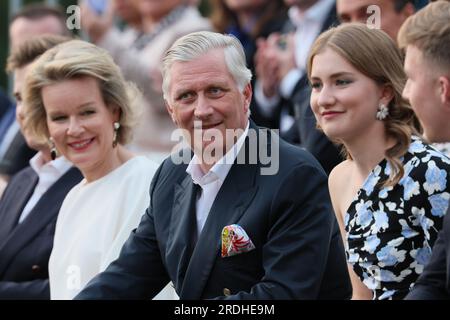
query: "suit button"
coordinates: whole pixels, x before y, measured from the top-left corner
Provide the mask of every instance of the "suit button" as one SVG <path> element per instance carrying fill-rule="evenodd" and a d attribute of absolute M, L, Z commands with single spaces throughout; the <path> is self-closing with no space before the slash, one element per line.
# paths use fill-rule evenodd
<path fill-rule="evenodd" d="M 226 296 L 230 296 L 231 294 L 231 293 L 230 289 L 226 288 L 223 289 L 223 294 Z"/>
<path fill-rule="evenodd" d="M 31 268 L 33 274 L 37 274 L 40 273 L 41 269 L 42 268 L 38 265 L 33 265 Z"/>

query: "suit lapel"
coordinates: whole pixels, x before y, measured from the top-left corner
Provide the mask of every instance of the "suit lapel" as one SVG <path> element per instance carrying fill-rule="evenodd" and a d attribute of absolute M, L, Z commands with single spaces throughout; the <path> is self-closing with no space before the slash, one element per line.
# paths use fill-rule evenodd
<path fill-rule="evenodd" d="M 199 238 L 193 252 L 186 274 L 185 279 L 180 296 L 183 299 L 197 299 L 201 298 L 205 286 L 215 261 L 219 257 L 222 229 L 226 226 L 238 222 L 241 217 L 255 196 L 257 189 L 255 185 L 255 175 L 257 171 L 258 165 L 254 164 L 237 164 L 235 163 L 230 170 L 213 204 Z M 248 152 L 248 138 L 245 144 L 245 148 L 242 152 Z"/>
<path fill-rule="evenodd" d="M 36 185 L 38 181 L 38 177 L 31 168 L 27 175 L 20 178 L 25 180 L 14 190 L 10 190 L 14 193 L 13 198 L 9 198 L 3 197 L 1 201 L 14 201 L 14 204 L 9 205 L 8 203 L 4 203 L 11 208 L 14 206 L 15 210 L 8 212 L 4 212 L 3 216 L 0 220 L 0 249 L 16 226 L 23 210 L 27 202 L 31 196 Z"/>
<path fill-rule="evenodd" d="M 167 267 L 170 275 L 176 280 L 175 285 L 179 293 L 192 252 L 196 235 L 196 226 L 195 207 L 197 191 L 198 186 L 194 185 L 191 176 L 186 174 L 185 178 L 179 183 L 175 184 L 174 191 L 174 198 L 170 223 L 166 254 Z"/>
<path fill-rule="evenodd" d="M 81 180 L 82 176 L 78 169 L 72 168 L 52 185 L 43 195 L 23 222 L 15 227 L 6 240 L 0 251 L 2 258 L 0 262 L 0 275 L 6 264 L 15 254 L 17 252 L 36 237 L 42 229 L 46 227 L 51 221 L 57 217 L 61 205 L 66 195 L 71 188 Z"/>

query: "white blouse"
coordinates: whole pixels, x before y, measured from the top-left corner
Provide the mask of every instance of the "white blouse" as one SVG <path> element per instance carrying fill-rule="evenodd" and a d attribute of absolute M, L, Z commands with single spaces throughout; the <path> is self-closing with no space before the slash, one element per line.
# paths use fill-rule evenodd
<path fill-rule="evenodd" d="M 105 176 L 88 184 L 84 179 L 68 193 L 61 207 L 56 226 L 53 249 L 49 261 L 49 275 L 51 299 L 60 300 L 74 298 L 92 278 L 107 267 L 110 263 L 118 257 L 121 247 L 128 238 L 132 230 L 136 228 L 150 201 L 149 192 L 150 184 L 158 165 L 142 155 L 131 159 Z"/>

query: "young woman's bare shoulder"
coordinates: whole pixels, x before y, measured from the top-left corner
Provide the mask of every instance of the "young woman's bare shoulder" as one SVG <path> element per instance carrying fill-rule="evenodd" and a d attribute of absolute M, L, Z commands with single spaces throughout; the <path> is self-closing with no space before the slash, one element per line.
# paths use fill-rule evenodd
<path fill-rule="evenodd" d="M 339 188 L 348 183 L 351 170 L 353 165 L 351 160 L 345 160 L 339 164 L 330 172 L 329 179 L 329 187 L 335 189 L 335 188 Z"/>

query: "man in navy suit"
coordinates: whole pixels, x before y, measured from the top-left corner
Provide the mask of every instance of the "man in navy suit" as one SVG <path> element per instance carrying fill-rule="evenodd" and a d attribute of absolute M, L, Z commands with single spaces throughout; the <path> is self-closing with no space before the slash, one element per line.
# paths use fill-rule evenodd
<path fill-rule="evenodd" d="M 450 156 L 450 126 L 448 120 L 450 116 L 450 58 L 449 54 L 450 46 L 450 2 L 438 1 L 429 4 L 407 20 L 400 30 L 398 37 L 399 46 L 405 50 L 405 71 L 408 78 L 403 93 L 404 98 L 408 100 L 416 113 L 424 129 L 424 135 L 430 142 L 439 143 L 434 146 Z M 407 299 L 450 299 L 450 213 L 447 212 L 442 229 L 434 245 L 431 258 Z"/>
<path fill-rule="evenodd" d="M 240 41 L 231 36 L 210 32 L 198 32 L 179 38 L 165 54 L 163 66 L 163 91 L 168 111 L 191 149 L 175 153 L 164 161 L 156 173 L 150 189 L 151 202 L 139 225 L 124 245 L 118 259 L 91 281 L 76 298 L 81 299 L 150 299 L 172 280 L 180 299 L 350 299 L 351 291 L 343 245 L 329 200 L 326 175 L 316 160 L 308 153 L 279 139 L 275 134 L 257 127 L 249 119 L 249 106 L 252 94 L 251 73 L 245 65 L 245 55 Z"/>
<path fill-rule="evenodd" d="M 40 38 L 35 38 L 24 43 L 8 58 L 8 70 L 15 74 L 14 92 L 17 102 L 17 119 L 28 146 L 39 152 L 30 160 L 30 165 L 17 173 L 13 175 L 0 201 L 0 299 L 49 299 L 48 262 L 53 245 L 53 239 L 57 217 L 62 203 L 69 190 L 76 184 L 81 181 L 82 175 L 72 164 L 62 157 L 52 160 L 49 147 L 39 142 L 26 129 L 23 124 L 25 116 L 22 103 L 21 95 L 24 79 L 32 61 L 48 49 L 70 39 L 56 36 L 44 36 Z"/>
<path fill-rule="evenodd" d="M 66 17 L 64 12 L 57 7 L 53 7 L 38 3 L 34 3 L 24 7 L 13 16 L 9 24 L 10 50 L 12 52 L 28 39 L 45 34 L 54 34 L 58 35 L 69 36 L 70 33 L 66 26 Z M 21 132 L 18 124 L 12 115 L 15 113 L 12 109 L 10 112 L 11 117 L 9 122 L 4 130 L 4 137 L 0 143 L 0 172 L 2 180 L 7 181 L 11 176 L 27 166 L 31 158 L 37 152 L 28 146 Z"/>

